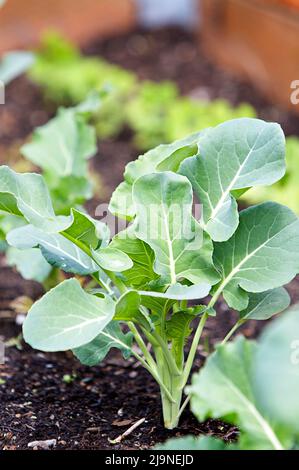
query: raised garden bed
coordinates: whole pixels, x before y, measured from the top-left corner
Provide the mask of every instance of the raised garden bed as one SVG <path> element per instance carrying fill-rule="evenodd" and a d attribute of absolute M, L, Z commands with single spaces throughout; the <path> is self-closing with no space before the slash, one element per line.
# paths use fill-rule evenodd
<path fill-rule="evenodd" d="M 284 2 L 232 0 L 203 0 L 202 5 L 203 18 L 202 27 L 202 32 L 206 53 L 219 64 L 239 76 L 248 80 L 274 103 L 298 113 L 299 107 L 297 103 L 292 103 L 290 98 L 292 90 L 291 83 L 299 77 L 299 45 L 298 41 L 299 27 L 299 19 L 298 10 L 289 8 L 287 4 L 292 2 Z"/>
<path fill-rule="evenodd" d="M 131 30 L 136 22 L 135 6 L 133 0 L 86 0 L 83 5 L 80 0 L 49 0 L 46 5 L 36 0 L 30 0 L 23 2 L 16 0 L 9 0 L 0 11 L 0 35 L 1 39 L 0 54 L 8 50 L 36 46 L 45 30 L 54 29 L 61 31 L 72 40 L 79 44 L 83 44 L 97 37 L 105 37 Z"/>

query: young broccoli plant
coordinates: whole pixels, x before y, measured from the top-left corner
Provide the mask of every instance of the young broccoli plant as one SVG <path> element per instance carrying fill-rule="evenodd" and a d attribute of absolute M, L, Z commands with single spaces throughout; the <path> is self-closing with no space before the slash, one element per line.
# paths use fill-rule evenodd
<path fill-rule="evenodd" d="M 31 346 L 44 351 L 62 351 L 71 349 L 84 364 L 97 365 L 112 348 L 119 348 L 125 356 L 133 355 L 155 379 L 160 386 L 165 427 L 175 428 L 189 398 L 183 399 L 183 392 L 188 380 L 202 333 L 209 316 L 216 315 L 216 302 L 222 294 L 229 307 L 240 312 L 240 318 L 233 330 L 249 319 L 265 319 L 285 309 L 289 303 L 288 294 L 281 286 L 289 282 L 299 271 L 299 221 L 295 214 L 286 207 L 269 202 L 238 212 L 237 198 L 252 186 L 272 184 L 283 176 L 285 169 L 285 142 L 283 133 L 277 124 L 244 118 L 230 121 L 171 144 L 160 146 L 127 165 L 123 181 L 113 194 L 109 209 L 113 214 L 130 221 L 129 226 L 111 239 L 106 226 L 76 209 L 68 216 L 55 215 L 47 188 L 41 176 L 34 174 L 18 175 L 5 166 L 0 169 L 0 209 L 23 217 L 27 224 L 10 232 L 7 237 L 9 244 L 20 249 L 37 247 L 50 264 L 70 273 L 92 277 L 99 287 L 88 291 L 74 278 L 64 281 L 34 304 L 24 323 L 24 338 Z M 194 193 L 201 203 L 201 214 L 193 215 Z M 190 348 L 186 348 L 190 337 Z"/>
<path fill-rule="evenodd" d="M 84 102 L 73 108 L 60 108 L 56 116 L 43 126 L 37 128 L 34 132 L 31 140 L 21 147 L 20 151 L 24 158 L 41 169 L 50 194 L 55 213 L 61 215 L 68 215 L 71 208 L 80 208 L 82 204 L 92 197 L 94 188 L 87 162 L 96 152 L 96 136 L 94 127 L 88 123 L 92 114 L 100 107 L 100 94 L 94 92 L 89 95 Z M 25 279 L 30 279 L 43 283 L 46 290 L 49 285 L 56 285 L 58 274 L 44 258 L 39 249 L 33 248 L 21 251 L 14 247 L 10 247 L 5 251 L 8 264 L 16 267 Z M 7 215 L 0 214 L 0 239 L 5 239 L 5 235 L 13 228 L 26 224 L 26 220 L 10 211 Z"/>

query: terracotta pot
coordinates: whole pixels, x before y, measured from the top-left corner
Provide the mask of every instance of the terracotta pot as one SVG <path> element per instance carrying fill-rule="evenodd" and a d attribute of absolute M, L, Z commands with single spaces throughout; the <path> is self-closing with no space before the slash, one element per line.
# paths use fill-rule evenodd
<path fill-rule="evenodd" d="M 203 17 L 202 26 L 202 37 L 207 54 L 218 63 L 238 75 L 249 79 L 272 102 L 299 113 L 299 104 L 292 103 L 291 96 L 294 91 L 291 86 L 299 88 L 299 15 L 292 9 L 270 5 L 266 0 L 259 1 L 251 0 L 201 0 Z M 296 85 L 294 80 L 298 80 Z"/>
<path fill-rule="evenodd" d="M 129 30 L 134 27 L 136 20 L 134 0 L 49 0 L 45 1 L 37 0 L 9 0 L 0 10 L 0 53 L 17 48 L 27 48 L 36 45 L 44 30 L 56 29 L 72 40 L 81 45 L 97 37 L 106 37 Z"/>

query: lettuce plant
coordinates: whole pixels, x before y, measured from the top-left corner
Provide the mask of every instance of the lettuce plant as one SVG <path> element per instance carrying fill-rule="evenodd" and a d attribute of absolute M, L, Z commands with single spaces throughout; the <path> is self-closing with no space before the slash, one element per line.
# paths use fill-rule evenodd
<path fill-rule="evenodd" d="M 172 108 L 179 99 L 179 92 L 175 84 L 169 81 L 157 83 L 150 81 L 146 81 L 141 83 L 136 94 L 127 102 L 126 109 L 128 123 L 134 133 L 134 141 L 137 147 L 142 150 L 147 150 L 163 142 L 169 142 L 166 123 L 168 120 L 168 114 Z M 181 137 L 183 137 L 189 133 L 185 132 Z M 194 128 L 189 132 L 194 132 Z M 170 140 L 176 140 L 176 138 Z"/>
<path fill-rule="evenodd" d="M 225 100 L 218 100 L 207 102 L 192 99 L 188 97 L 179 97 L 179 91 L 175 83 L 168 81 L 158 83 L 150 81 L 139 82 L 135 74 L 120 67 L 111 64 L 100 58 L 82 56 L 74 46 L 55 33 L 45 35 L 41 50 L 36 55 L 36 61 L 29 73 L 30 78 L 36 83 L 42 87 L 46 99 L 59 104 L 75 104 L 83 100 L 89 90 L 101 90 L 104 86 L 109 89 L 96 120 L 96 127 L 98 135 L 103 138 L 109 138 L 115 136 L 128 124 L 133 131 L 135 145 L 142 150 L 147 150 L 161 143 L 167 143 L 182 138 L 186 135 L 204 128 L 217 125 L 227 120 L 240 117 L 256 117 L 255 110 L 248 104 L 242 104 L 234 108 Z"/>
<path fill-rule="evenodd" d="M 190 436 L 180 439 L 174 439 L 159 447 L 161 449 L 188 449 L 223 450 L 227 449 L 254 450 L 271 450 L 294 449 L 299 443 L 299 416 L 298 412 L 299 376 L 299 307 L 295 306 L 265 329 L 258 343 L 246 340 L 241 336 L 231 343 L 224 342 L 216 348 L 216 352 L 212 354 L 201 371 L 193 376 L 191 385 L 188 389 L 192 410 L 198 419 L 202 421 L 208 418 L 220 418 L 232 424 L 237 425 L 240 431 L 240 435 L 237 442 L 226 446 L 222 441 L 211 438 L 198 438 Z"/>
<path fill-rule="evenodd" d="M 36 61 L 29 73 L 29 78 L 42 87 L 46 99 L 59 105 L 75 105 L 82 101 L 91 90 L 101 91 L 105 87 L 109 92 L 102 101 L 101 109 L 95 119 L 97 132 L 100 137 L 107 138 L 117 135 L 124 125 L 125 117 L 124 106 L 130 96 L 134 91 L 136 84 L 136 79 L 134 74 L 97 57 L 83 57 L 73 45 L 55 33 L 47 33 L 44 38 L 41 49 L 36 54 Z"/>
<path fill-rule="evenodd" d="M 175 100 L 170 108 L 164 125 L 167 138 L 167 142 L 182 138 L 186 135 L 201 129 L 209 127 L 213 127 L 227 120 L 244 117 L 256 118 L 256 112 L 252 106 L 245 103 L 235 107 L 232 107 L 229 102 L 223 99 L 219 99 L 211 101 L 196 100 L 188 97 L 184 97 Z"/>
<path fill-rule="evenodd" d="M 213 127 L 227 120 L 242 117 L 256 117 L 256 113 L 252 106 L 248 104 L 242 104 L 234 108 L 225 100 L 215 100 L 210 102 L 206 102 L 202 100 L 195 100 L 188 97 L 180 97 L 178 89 L 173 82 L 166 82 L 156 83 L 148 81 L 140 84 L 138 91 L 127 103 L 126 108 L 128 122 L 134 133 L 134 139 L 137 147 L 143 150 L 147 150 L 162 142 L 168 143 L 181 138 L 196 131 L 209 127 Z"/>
<path fill-rule="evenodd" d="M 285 309 L 289 303 L 289 296 L 282 287 L 299 272 L 299 222 L 297 216 L 285 206 L 269 202 L 238 212 L 237 199 L 251 186 L 275 183 L 285 172 L 285 140 L 280 125 L 246 118 L 230 121 L 168 145 L 159 146 L 128 165 L 125 172 L 124 180 L 114 193 L 109 207 L 112 213 L 131 222 L 111 239 L 106 225 L 77 210 L 72 210 L 69 216 L 56 215 L 44 179 L 36 174 L 16 174 L 7 167 L 0 167 L 0 209 L 21 216 L 27 224 L 12 231 L 6 236 L 9 244 L 20 249 L 39 248 L 49 264 L 70 273 L 92 277 L 99 288 L 87 289 L 74 278 L 64 281 L 35 303 L 30 310 L 24 324 L 24 338 L 31 346 L 44 351 L 62 351 L 71 349 L 84 364 L 97 365 L 113 347 L 120 349 L 126 358 L 132 354 L 153 377 L 160 386 L 165 427 L 172 429 L 176 426 L 188 400 L 183 401 L 183 392 L 189 377 L 203 329 L 209 317 L 216 315 L 217 301 L 222 294 L 228 306 L 241 313 L 235 329 L 250 318 L 265 319 Z M 194 196 L 200 200 L 202 211 L 193 213 Z M 189 338 L 190 346 L 184 351 Z"/>

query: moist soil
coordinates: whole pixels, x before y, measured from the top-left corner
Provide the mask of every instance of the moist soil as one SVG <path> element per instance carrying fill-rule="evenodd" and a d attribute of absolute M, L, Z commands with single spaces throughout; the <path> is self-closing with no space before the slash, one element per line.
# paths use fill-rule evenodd
<path fill-rule="evenodd" d="M 71 353 L 61 354 L 47 354 L 34 351 L 19 338 L 20 328 L 16 323 L 16 313 L 12 302 L 23 295 L 37 300 L 43 293 L 40 284 L 23 280 L 19 274 L 6 266 L 4 256 L 0 256 L 0 338 L 10 342 L 6 350 L 6 363 L 0 366 L 0 449 L 27 449 L 30 442 L 56 439 L 55 449 L 147 449 L 174 436 L 207 434 L 220 437 L 227 441 L 235 440 L 238 435 L 238 429 L 219 421 L 211 420 L 200 424 L 187 409 L 183 415 L 179 427 L 171 432 L 163 429 L 158 387 L 149 374 L 132 360 L 125 361 L 118 352 L 113 352 L 99 367 L 87 368 L 74 359 Z M 171 28 L 154 32 L 140 31 L 91 44 L 84 50 L 85 54 L 102 56 L 111 61 L 135 71 L 141 79 L 164 80 L 175 80 L 183 94 L 205 96 L 211 99 L 220 97 L 228 99 L 233 105 L 246 101 L 254 105 L 261 118 L 279 122 L 287 135 L 299 133 L 299 118 L 271 105 L 251 86 L 238 80 L 228 73 L 216 68 L 204 54 L 198 38 L 183 30 Z M 40 90 L 26 78 L 22 77 L 14 81 L 7 89 L 5 106 L 0 107 L 0 164 L 19 164 L 18 147 L 30 134 L 35 127 L 43 124 L 55 113 L 55 109 L 44 102 Z M 137 157 L 139 152 L 132 143 L 132 133 L 127 128 L 115 139 L 100 142 L 98 155 L 91 162 L 94 172 L 99 173 L 104 190 L 99 197 L 88 205 L 91 215 L 99 201 L 107 201 L 116 185 L 120 183 L 125 164 Z M 222 301 L 217 304 L 218 317 L 209 319 L 202 343 L 198 350 L 194 371 L 199 368 L 216 343 L 224 337 L 236 319 L 236 313 L 229 311 Z M 243 327 L 244 336 L 256 339 L 267 322 L 251 321 Z M 143 417 L 144 422 L 119 444 L 110 443 Z M 293 303 L 299 302 L 299 280 L 295 279 L 288 287 Z"/>

